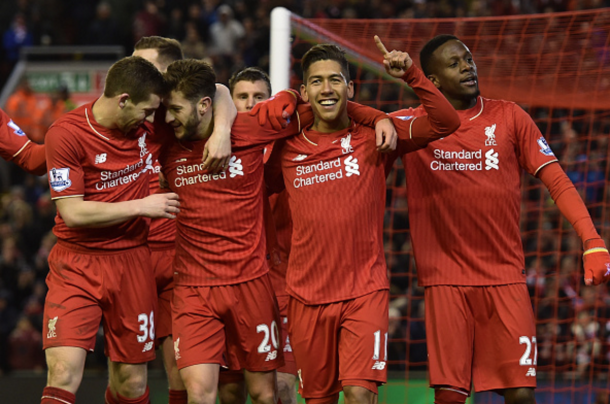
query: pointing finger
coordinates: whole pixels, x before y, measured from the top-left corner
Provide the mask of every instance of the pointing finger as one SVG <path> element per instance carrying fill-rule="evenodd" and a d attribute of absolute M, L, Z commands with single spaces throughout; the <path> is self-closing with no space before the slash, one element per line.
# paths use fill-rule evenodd
<path fill-rule="evenodd" d="M 374 39 L 378 49 L 385 55 L 386 55 L 389 53 L 384 45 L 380 39 L 376 34 L 374 37 Z"/>

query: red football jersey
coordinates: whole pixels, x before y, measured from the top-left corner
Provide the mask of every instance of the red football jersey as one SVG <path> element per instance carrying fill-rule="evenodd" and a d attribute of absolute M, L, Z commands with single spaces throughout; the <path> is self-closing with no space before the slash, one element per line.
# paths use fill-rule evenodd
<path fill-rule="evenodd" d="M 158 218 L 151 219 L 148 237 L 148 243 L 151 248 L 167 248 L 168 245 L 175 245 L 176 222 L 174 219 Z M 165 143 L 165 139 L 174 138 L 174 130 L 169 124 L 165 123 L 166 108 L 161 104 L 155 114 L 154 125 L 155 136 L 150 139 L 150 149 L 153 153 L 153 156 L 159 156 L 161 148 Z M 161 171 L 161 165 L 156 157 L 153 162 L 154 170 L 150 170 L 150 194 L 161 192 L 159 180 L 159 174 Z"/>
<path fill-rule="evenodd" d="M 31 142 L 26 135 L 2 109 L 0 109 L 0 154 L 5 160 L 10 161 L 14 159 L 24 151 Z"/>
<path fill-rule="evenodd" d="M 461 126 L 454 134 L 432 143 L 423 149 L 403 156 L 406 174 L 410 226 L 419 282 L 420 286 L 445 285 L 495 285 L 525 282 L 524 257 L 520 232 L 521 176 L 522 168 L 534 176 L 544 166 L 557 160 L 544 138 L 528 114 L 512 102 L 488 99 L 479 97 L 475 106 L 467 110 L 457 111 L 461 119 Z M 393 116 L 424 114 L 422 107 L 412 111 L 396 111 Z"/>
<path fill-rule="evenodd" d="M 262 195 L 263 173 L 263 149 L 265 144 L 273 140 L 299 132 L 299 119 L 293 119 L 289 126 L 279 133 L 268 127 L 259 127 L 257 118 L 244 113 L 239 113 L 232 127 L 232 155 L 227 171 L 220 174 L 210 174 L 202 170 L 201 158 L 206 141 L 181 142 L 173 138 L 163 148 L 160 159 L 162 168 L 171 190 L 180 196 L 180 212 L 177 217 L 176 252 L 174 263 L 174 280 L 176 285 L 193 286 L 213 286 L 240 283 L 259 277 L 268 272 L 266 260 L 266 246 L 263 225 L 263 202 Z"/>
<path fill-rule="evenodd" d="M 274 247 L 279 256 L 280 263 L 270 266 L 270 278 L 274 287 L 275 293 L 278 298 L 287 296 L 286 285 L 286 275 L 290 251 L 290 245 L 292 234 L 292 219 L 288 202 L 288 196 L 286 191 L 283 191 L 278 194 L 269 195 L 269 201 L 271 210 L 272 224 L 274 225 L 276 237 Z"/>
<path fill-rule="evenodd" d="M 350 299 L 389 287 L 382 239 L 385 192 L 384 155 L 377 152 L 374 132 L 372 128 L 353 123 L 349 128 L 330 134 L 324 134 L 310 130 L 305 130 L 295 137 L 286 140 L 283 145 L 278 144 L 268 166 L 271 170 L 280 163 L 292 215 L 293 231 L 286 279 L 288 294 L 307 304 L 322 304 Z"/>
<path fill-rule="evenodd" d="M 96 122 L 91 110 L 93 103 L 89 103 L 69 112 L 53 124 L 46 135 L 46 151 L 49 174 L 49 181 L 52 199 L 56 199 L 81 196 L 85 201 L 118 202 L 144 198 L 149 195 L 149 171 L 153 170 L 153 155 L 149 149 L 147 137 L 152 133 L 152 125 L 146 123 L 140 126 L 134 134 L 127 136 L 120 131 L 107 129 Z M 146 242 L 149 219 L 141 217 L 126 221 L 117 225 L 101 228 L 68 228 L 58 212 L 53 231 L 60 240 L 82 247 L 100 249 L 123 249 L 141 245 Z"/>

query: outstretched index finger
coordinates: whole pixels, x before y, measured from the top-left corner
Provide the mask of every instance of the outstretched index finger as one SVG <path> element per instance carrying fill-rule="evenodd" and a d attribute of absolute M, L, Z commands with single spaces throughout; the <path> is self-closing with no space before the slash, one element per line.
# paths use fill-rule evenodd
<path fill-rule="evenodd" d="M 379 50 L 385 55 L 386 55 L 389 53 L 384 45 L 380 39 L 376 34 L 374 37 L 374 39 L 376 44 Z"/>

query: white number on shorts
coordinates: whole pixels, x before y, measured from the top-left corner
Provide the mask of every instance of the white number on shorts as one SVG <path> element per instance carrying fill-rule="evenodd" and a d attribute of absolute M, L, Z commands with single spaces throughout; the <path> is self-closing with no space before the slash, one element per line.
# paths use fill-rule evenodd
<path fill-rule="evenodd" d="M 532 359 L 530 358 L 533 344 L 534 352 L 533 365 L 537 365 L 537 342 L 535 336 L 531 338 L 531 342 L 529 337 L 525 336 L 521 336 L 519 339 L 519 344 L 525 344 L 526 348 L 524 353 L 520 359 L 520 365 L 525 366 L 532 366 Z"/>
<path fill-rule="evenodd" d="M 153 341 L 155 337 L 154 316 L 154 312 L 151 311 L 149 317 L 144 313 L 138 314 L 138 321 L 140 324 L 140 330 L 142 333 L 142 335 L 137 335 L 137 339 L 139 343 L 143 343 L 150 337 Z"/>
<path fill-rule="evenodd" d="M 374 351 L 373 360 L 379 360 L 381 347 L 381 334 L 380 330 L 377 330 L 374 334 L 375 339 L 374 346 Z M 388 333 L 385 333 L 384 355 L 384 360 L 388 361 L 387 360 L 387 349 L 388 337 Z"/>
<path fill-rule="evenodd" d="M 266 353 L 271 351 L 271 346 L 269 343 L 269 339 L 271 338 L 272 345 L 276 350 L 278 347 L 279 330 L 275 321 L 272 322 L 270 327 L 265 324 L 261 324 L 257 326 L 257 333 L 263 332 L 264 336 L 262 341 L 258 348 L 258 353 Z"/>

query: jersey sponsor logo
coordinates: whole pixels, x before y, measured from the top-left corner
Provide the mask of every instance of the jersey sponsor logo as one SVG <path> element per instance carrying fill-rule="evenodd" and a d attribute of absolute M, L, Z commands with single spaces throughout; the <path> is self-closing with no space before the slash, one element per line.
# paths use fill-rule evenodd
<path fill-rule="evenodd" d="M 296 167 L 296 177 L 293 182 L 294 189 L 303 187 L 341 179 L 355 175 L 360 175 L 359 168 L 358 159 L 353 156 L 348 156 L 342 162 L 341 157 L 330 161 L 320 161 L 317 163 L 306 165 L 300 165 Z"/>
<path fill-rule="evenodd" d="M 306 159 L 309 156 L 304 154 L 300 154 L 298 155 L 291 160 L 294 161 L 302 161 Z"/>
<path fill-rule="evenodd" d="M 341 142 L 342 152 L 344 154 L 354 153 L 354 150 L 350 143 L 351 143 L 351 133 L 348 133 L 347 137 L 341 138 Z"/>
<path fill-rule="evenodd" d="M 490 149 L 483 154 L 482 150 L 478 150 L 472 151 L 468 150 L 452 151 L 447 151 L 440 149 L 433 149 L 433 155 L 434 159 L 430 164 L 430 168 L 435 171 L 482 171 L 484 166 L 486 171 L 493 169 L 499 170 L 499 161 L 498 154 L 494 149 Z M 485 164 L 483 166 L 483 160 Z"/>
<path fill-rule="evenodd" d="M 70 187 L 71 185 L 71 181 L 69 177 L 70 168 L 61 168 L 57 169 L 53 167 L 49 172 L 49 183 L 52 189 L 56 192 L 60 192 Z"/>
<path fill-rule="evenodd" d="M 545 138 L 541 136 L 537 141 L 538 145 L 541 147 L 539 151 L 546 156 L 554 156 L 554 154 L 547 142 Z"/>
<path fill-rule="evenodd" d="M 154 342 L 152 341 L 150 341 L 145 344 L 143 349 L 142 351 L 143 353 L 152 350 L 153 346 L 154 346 Z"/>
<path fill-rule="evenodd" d="M 489 149 L 485 154 L 486 159 L 485 162 L 485 169 L 487 170 L 494 169 L 499 170 L 499 165 L 498 152 L 495 152 L 494 149 Z"/>
<path fill-rule="evenodd" d="M 353 156 L 349 156 L 344 160 L 346 171 L 346 176 L 349 177 L 355 174 L 356 175 L 360 175 L 359 169 L 358 160 L 357 158 L 353 158 Z"/>
<path fill-rule="evenodd" d="M 95 156 L 95 163 L 93 164 L 100 164 L 106 162 L 107 157 L 107 153 L 102 153 Z"/>
<path fill-rule="evenodd" d="M 149 170 L 154 170 L 152 163 L 152 154 L 149 154 L 145 161 L 142 157 L 137 163 L 130 165 L 126 165 L 123 169 L 115 171 L 101 171 L 100 176 L 100 182 L 97 182 L 95 186 L 97 190 L 102 190 L 112 188 L 123 185 L 126 185 L 137 180 L 139 176 Z M 140 169 L 140 171 L 136 170 Z"/>
<path fill-rule="evenodd" d="M 485 146 L 497 146 L 495 131 L 497 125 L 493 123 L 493 125 L 489 127 L 485 127 L 485 135 L 488 137 L 485 141 Z"/>
<path fill-rule="evenodd" d="M 232 178 L 236 177 L 237 175 L 244 176 L 242 161 L 241 159 L 237 159 L 237 158 L 234 154 L 231 158 L 228 166 L 231 179 Z"/>
<path fill-rule="evenodd" d="M 375 361 L 371 369 L 374 370 L 384 370 L 386 365 L 386 362 L 384 361 Z"/>
<path fill-rule="evenodd" d="M 12 129 L 14 134 L 21 137 L 24 136 L 25 136 L 25 132 L 16 124 L 15 124 L 13 120 L 11 119 L 7 124 L 8 127 Z"/>
<path fill-rule="evenodd" d="M 48 320 L 48 330 L 47 337 L 48 339 L 57 337 L 56 330 L 56 325 L 58 320 L 58 316 Z"/>
<path fill-rule="evenodd" d="M 180 342 L 180 338 L 177 338 L 174 342 L 174 347 L 175 359 L 177 360 L 181 359 L 180 349 L 179 346 Z"/>
<path fill-rule="evenodd" d="M 536 377 L 536 369 L 534 368 L 529 368 L 525 376 L 528 377 L 528 376 L 531 377 Z"/>
<path fill-rule="evenodd" d="M 224 171 L 218 174 L 214 174 L 200 173 L 200 171 L 204 171 L 203 163 L 198 164 L 186 165 L 177 166 L 176 170 L 177 176 L 174 181 L 175 187 L 180 187 L 189 185 L 193 185 L 202 183 L 206 183 L 210 181 L 215 181 L 227 178 L 227 174 Z M 185 174 L 196 174 L 191 176 L 185 176 Z"/>
<path fill-rule="evenodd" d="M 413 118 L 412 114 L 411 116 L 396 116 L 393 118 L 401 119 L 399 120 L 406 121 L 410 119 Z"/>

